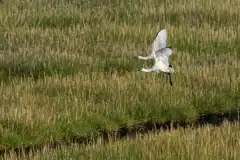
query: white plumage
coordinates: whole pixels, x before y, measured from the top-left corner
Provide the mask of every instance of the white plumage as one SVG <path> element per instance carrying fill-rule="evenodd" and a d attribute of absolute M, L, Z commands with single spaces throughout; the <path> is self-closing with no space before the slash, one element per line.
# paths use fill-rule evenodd
<path fill-rule="evenodd" d="M 157 36 L 152 44 L 152 48 L 151 53 L 150 55 L 145 57 L 141 56 L 138 56 L 139 59 L 147 60 L 149 59 L 153 59 L 155 55 L 155 52 L 163 48 L 166 48 L 167 33 L 166 29 L 164 29 L 160 31 L 157 35 Z"/>
<path fill-rule="evenodd" d="M 170 65 L 169 60 L 169 56 L 173 55 L 172 54 L 172 50 L 171 47 L 166 47 L 167 33 L 166 29 L 164 29 L 159 32 L 152 45 L 151 55 L 145 57 L 141 56 L 138 56 L 139 59 L 147 60 L 152 59 L 154 59 L 154 63 L 153 67 L 148 69 L 142 68 L 142 70 L 140 71 L 147 72 L 159 72 L 161 71 L 169 74 L 170 82 L 171 86 L 172 84 L 171 77 L 171 73 L 175 72 L 174 71 L 173 67 Z"/>

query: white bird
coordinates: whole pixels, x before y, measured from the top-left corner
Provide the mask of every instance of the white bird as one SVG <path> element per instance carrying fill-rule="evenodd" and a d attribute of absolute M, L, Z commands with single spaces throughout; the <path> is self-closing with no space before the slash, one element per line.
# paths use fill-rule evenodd
<path fill-rule="evenodd" d="M 164 29 L 159 32 L 152 45 L 152 51 L 150 55 L 145 57 L 141 56 L 138 56 L 139 59 L 147 60 L 152 59 L 154 59 L 154 63 L 155 62 L 152 68 L 147 69 L 143 68 L 142 69 L 141 71 L 146 72 L 159 72 L 161 71 L 167 73 L 169 76 L 171 86 L 172 84 L 171 74 L 175 71 L 174 70 L 172 66 L 169 62 L 169 56 L 172 55 L 172 51 L 171 47 L 166 47 L 167 33 L 166 29 Z"/>
<path fill-rule="evenodd" d="M 145 57 L 142 56 L 138 56 L 139 59 L 147 60 L 152 59 L 154 58 L 155 54 L 156 51 L 162 49 L 162 48 L 166 48 L 167 33 L 166 29 L 164 29 L 160 31 L 157 35 L 157 36 L 154 41 L 152 45 L 152 50 L 150 55 Z"/>

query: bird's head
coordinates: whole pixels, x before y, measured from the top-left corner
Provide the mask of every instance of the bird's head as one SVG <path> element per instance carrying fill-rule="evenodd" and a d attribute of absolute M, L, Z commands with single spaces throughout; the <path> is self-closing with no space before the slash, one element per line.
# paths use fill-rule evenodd
<path fill-rule="evenodd" d="M 174 73 L 174 70 L 171 64 L 169 66 L 169 73 Z"/>

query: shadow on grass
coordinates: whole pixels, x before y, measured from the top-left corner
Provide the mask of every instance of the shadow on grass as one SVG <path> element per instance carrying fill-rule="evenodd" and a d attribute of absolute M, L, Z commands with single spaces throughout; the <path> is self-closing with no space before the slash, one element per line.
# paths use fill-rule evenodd
<path fill-rule="evenodd" d="M 62 139 L 62 143 L 56 142 L 50 142 L 47 144 L 42 144 L 30 146 L 23 148 L 12 148 L 0 150 L 0 155 L 5 155 L 12 151 L 16 152 L 20 157 L 23 153 L 26 157 L 30 152 L 32 156 L 36 151 L 39 152 L 46 146 L 52 149 L 60 148 L 63 145 L 69 145 L 73 143 L 76 143 L 84 145 L 97 143 L 98 139 L 101 138 L 103 139 L 103 143 L 107 143 L 110 141 L 115 141 L 123 139 L 128 138 L 134 139 L 137 134 L 145 134 L 151 132 L 170 131 L 168 130 L 183 128 L 189 128 L 189 127 L 193 129 L 199 127 L 203 127 L 206 125 L 221 126 L 225 121 L 232 123 L 240 121 L 240 109 L 234 109 L 234 110 L 223 112 L 225 113 L 212 113 L 200 115 L 196 120 L 191 122 L 181 121 L 169 121 L 165 123 L 146 122 L 138 124 L 131 126 L 125 126 L 121 127 L 118 131 L 111 131 L 113 132 L 105 131 L 101 131 L 98 135 L 83 137 L 66 137 Z"/>

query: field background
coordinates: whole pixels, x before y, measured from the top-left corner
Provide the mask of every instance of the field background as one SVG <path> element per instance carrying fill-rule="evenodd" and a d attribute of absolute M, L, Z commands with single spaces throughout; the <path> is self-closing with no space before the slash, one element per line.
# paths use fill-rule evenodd
<path fill-rule="evenodd" d="M 148 134 L 143 136 L 141 135 L 137 136 L 135 140 L 127 139 L 123 141 L 114 142 L 110 142 L 104 146 L 100 138 L 97 144 L 82 147 L 77 144 L 73 144 L 69 146 L 64 146 L 64 145 L 56 150 L 52 150 L 46 147 L 40 152 L 30 153 L 30 159 L 38 160 L 61 159 L 63 160 L 68 159 L 90 159 L 103 160 L 110 159 L 114 160 L 139 159 L 149 160 L 153 159 L 166 160 L 178 159 L 187 160 L 210 160 L 214 159 L 233 160 L 238 160 L 240 155 L 239 151 L 240 147 L 240 136 L 239 132 L 240 128 L 240 123 L 232 124 L 227 123 L 223 126 L 217 127 L 206 126 L 205 128 L 199 128 L 195 130 L 190 129 L 182 130 L 183 129 L 162 133 Z M 18 155 L 11 153 L 10 155 L 5 157 L 7 159 L 16 159 Z M 27 158 L 27 155 L 23 155 L 22 158 Z"/>
<path fill-rule="evenodd" d="M 0 149 L 4 149 L 24 147 L 56 141 L 60 143 L 69 140 L 73 137 L 86 136 L 106 131 L 118 130 L 121 126 L 130 126 L 142 122 L 166 122 L 170 120 L 178 120 L 193 121 L 200 115 L 205 113 L 220 113 L 233 109 L 240 108 L 240 78 L 239 74 L 240 62 L 240 0 L 219 0 L 218 2 L 206 0 L 131 0 L 101 0 L 80 1 L 70 0 L 9 0 L 0 5 L 0 108 Z M 151 44 L 158 31 L 164 28 L 168 30 L 168 45 L 173 46 L 172 64 L 175 70 L 173 77 L 173 87 L 170 87 L 166 74 L 146 73 L 138 71 L 143 67 L 151 67 L 152 61 L 137 60 L 136 55 L 147 55 Z M 235 134 L 239 134 L 239 127 L 233 127 Z M 147 143 L 152 144 L 151 140 L 146 138 Z M 123 147 L 125 142 L 117 144 Z M 157 139 L 158 135 L 151 135 Z M 184 141 L 181 137 L 178 141 Z"/>

